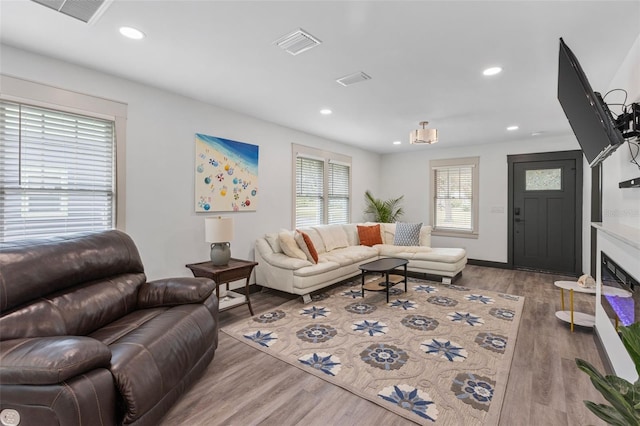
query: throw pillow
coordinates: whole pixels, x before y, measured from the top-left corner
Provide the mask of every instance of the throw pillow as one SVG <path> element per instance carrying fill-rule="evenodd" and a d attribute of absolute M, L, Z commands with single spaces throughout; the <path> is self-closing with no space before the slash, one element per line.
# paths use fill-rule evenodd
<path fill-rule="evenodd" d="M 420 246 L 420 231 L 423 223 L 410 223 L 396 222 L 396 225 L 394 241 L 394 245 L 401 246 Z"/>
<path fill-rule="evenodd" d="M 315 264 L 319 263 L 318 262 L 318 254 L 312 241 L 308 234 L 298 230 L 296 230 L 294 238 L 298 246 L 306 255 L 306 259 Z"/>
<path fill-rule="evenodd" d="M 380 224 L 370 226 L 366 226 L 358 225 L 357 227 L 360 244 L 367 246 L 372 246 L 378 244 L 382 244 L 382 240 L 380 230 Z"/>
<path fill-rule="evenodd" d="M 280 246 L 282 250 L 287 256 L 303 260 L 307 260 L 307 256 L 305 254 L 298 246 L 295 240 L 292 232 L 284 230 L 279 233 L 279 238 Z"/>

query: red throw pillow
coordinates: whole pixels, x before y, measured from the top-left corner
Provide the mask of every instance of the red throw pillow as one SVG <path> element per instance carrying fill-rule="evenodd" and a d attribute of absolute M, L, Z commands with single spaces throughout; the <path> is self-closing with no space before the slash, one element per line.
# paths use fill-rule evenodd
<path fill-rule="evenodd" d="M 380 230 L 380 225 L 378 224 L 376 225 L 368 226 L 364 226 L 358 225 L 357 228 L 360 241 L 360 245 L 371 246 L 378 244 L 382 244 L 382 240 Z"/>
<path fill-rule="evenodd" d="M 319 259 L 318 254 L 311 239 L 308 234 L 299 230 L 296 230 L 296 233 L 302 237 L 304 243 L 303 247 L 299 242 L 298 244 L 303 251 L 308 256 L 306 257 L 311 257 L 310 261 L 312 261 L 317 264 Z"/>

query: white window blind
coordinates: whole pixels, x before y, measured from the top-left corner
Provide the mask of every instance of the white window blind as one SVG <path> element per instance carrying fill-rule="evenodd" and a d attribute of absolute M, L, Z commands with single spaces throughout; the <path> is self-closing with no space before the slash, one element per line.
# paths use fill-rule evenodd
<path fill-rule="evenodd" d="M 296 160 L 296 227 L 310 226 L 324 223 L 324 161 L 316 159 L 301 157 L 297 157 Z"/>
<path fill-rule="evenodd" d="M 350 214 L 349 208 L 350 204 L 349 199 L 350 166 L 333 162 L 329 162 L 328 191 L 328 224 L 344 224 L 349 222 Z"/>
<path fill-rule="evenodd" d="M 114 224 L 115 151 L 114 122 L 107 120 L 4 101 L 0 102 L 0 241 L 11 241 L 27 238 L 57 235 L 83 231 L 112 229 Z"/>
<path fill-rule="evenodd" d="M 434 195 L 434 224 L 436 229 L 444 229 L 468 231 L 473 231 L 474 218 L 473 217 L 473 210 L 474 187 L 473 183 L 474 169 L 473 165 L 459 165 L 461 166 L 438 167 L 434 169 L 435 188 Z"/>

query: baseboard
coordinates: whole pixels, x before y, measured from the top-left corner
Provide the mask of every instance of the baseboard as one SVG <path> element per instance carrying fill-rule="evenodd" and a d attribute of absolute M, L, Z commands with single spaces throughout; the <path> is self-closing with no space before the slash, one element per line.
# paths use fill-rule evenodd
<path fill-rule="evenodd" d="M 503 269 L 513 269 L 513 268 L 509 263 L 489 261 L 484 260 L 468 259 L 467 258 L 467 263 L 470 265 L 489 267 Z"/>

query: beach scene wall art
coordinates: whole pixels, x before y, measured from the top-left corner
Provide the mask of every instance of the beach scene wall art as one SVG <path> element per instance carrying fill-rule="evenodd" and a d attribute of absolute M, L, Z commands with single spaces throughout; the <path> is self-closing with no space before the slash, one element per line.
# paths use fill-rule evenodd
<path fill-rule="evenodd" d="M 256 211 L 258 203 L 258 168 L 259 146 L 241 142 L 195 133 L 195 208 L 196 212 Z"/>

